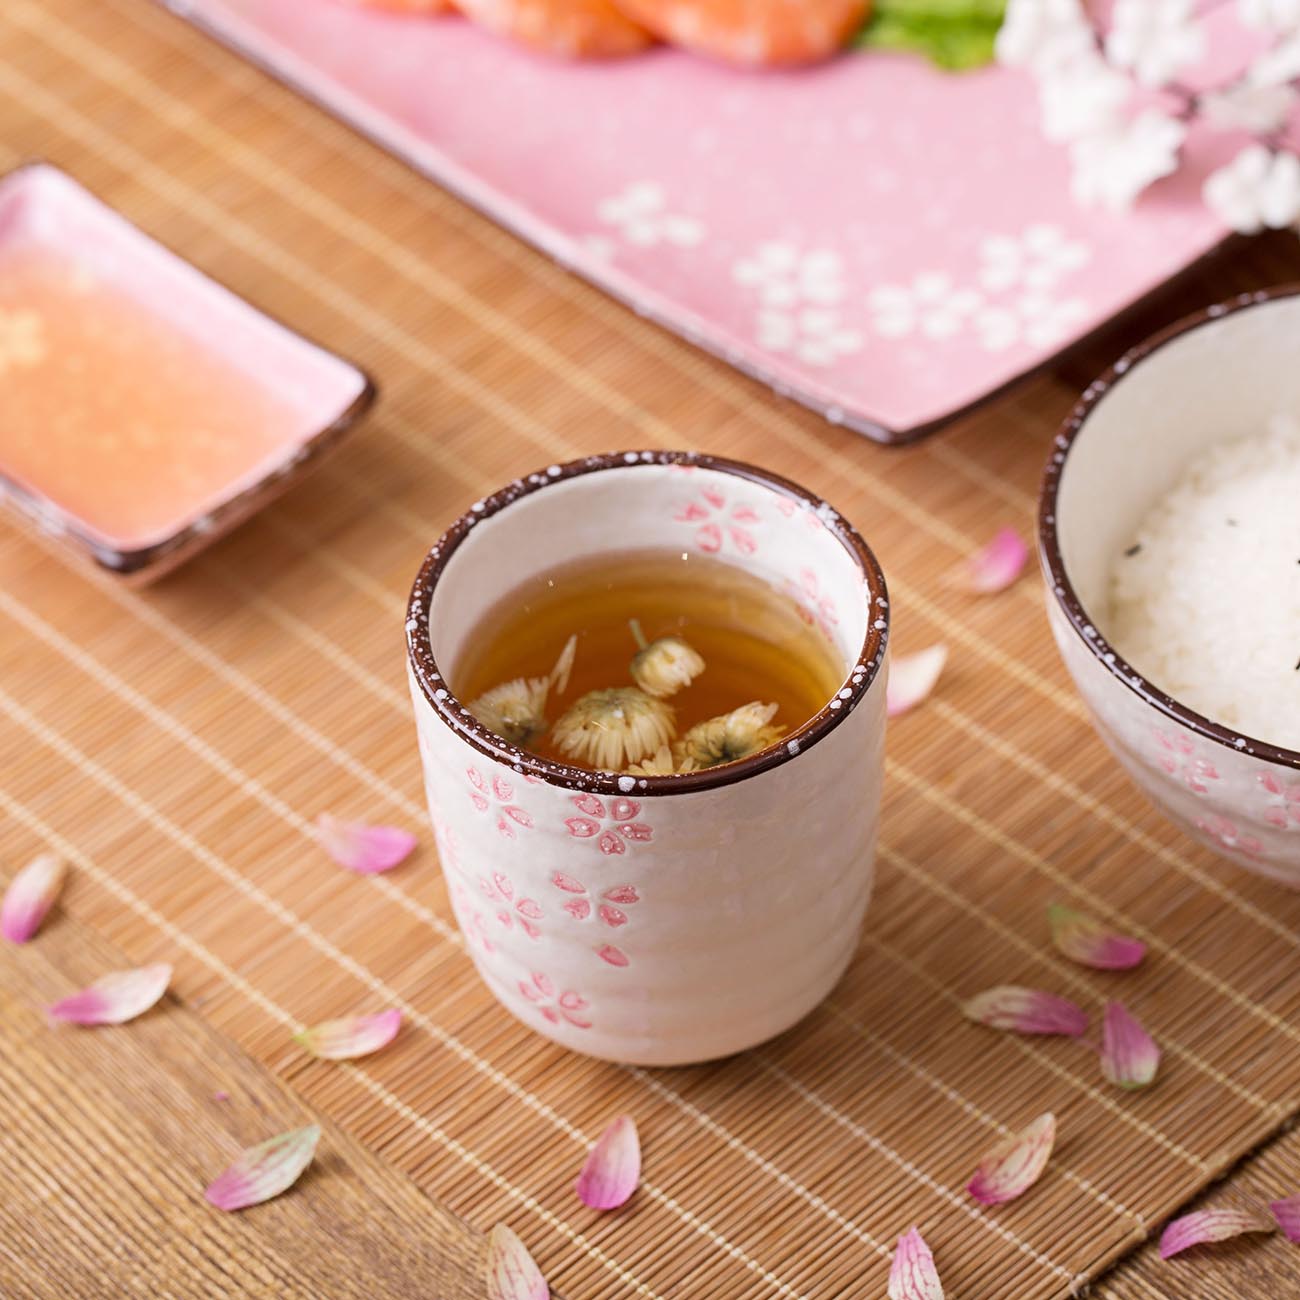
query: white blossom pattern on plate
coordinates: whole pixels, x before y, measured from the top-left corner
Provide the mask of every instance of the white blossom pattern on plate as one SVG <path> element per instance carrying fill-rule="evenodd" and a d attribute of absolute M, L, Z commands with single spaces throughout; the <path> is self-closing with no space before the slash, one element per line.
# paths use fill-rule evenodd
<path fill-rule="evenodd" d="M 633 246 L 647 248 L 663 243 L 686 247 L 698 246 L 705 237 L 705 227 L 698 219 L 668 211 L 666 193 L 659 184 L 649 181 L 638 181 L 627 184 L 620 193 L 602 200 L 597 206 L 596 215 L 602 223 L 615 227 L 624 241 Z"/>
<path fill-rule="evenodd" d="M 957 283 L 947 273 L 925 272 L 906 285 L 880 285 L 867 296 L 874 330 L 883 337 L 900 338 L 915 334 L 937 341 L 972 334 L 980 346 L 990 352 L 1001 352 L 1021 342 L 1036 346 L 1050 345 L 1066 338 L 1072 327 L 1087 317 L 1088 304 L 1078 296 L 1055 296 L 1052 292 L 1091 261 L 1091 251 L 1085 243 L 1069 239 L 1057 226 L 1036 222 L 1017 235 L 990 235 L 980 243 L 980 265 L 975 275 L 979 288 Z"/>
<path fill-rule="evenodd" d="M 922 272 L 907 286 L 890 285 L 880 286 L 869 293 L 868 302 L 873 312 L 875 332 L 885 337 L 898 338 L 918 332 L 931 339 L 951 338 L 960 332 L 966 322 L 982 305 L 982 296 L 975 290 L 957 287 L 949 275 L 939 272 Z"/>
<path fill-rule="evenodd" d="M 1056 226 L 1040 223 L 1028 227 L 1018 236 L 989 236 L 980 246 L 981 266 L 979 280 L 984 289 L 994 292 L 1021 286 L 1041 290 L 1053 288 L 1064 278 L 1087 264 L 1091 256 L 1089 248 L 1080 241 L 1070 239 Z"/>
<path fill-rule="evenodd" d="M 732 268 L 733 280 L 757 293 L 760 305 L 756 320 L 756 334 L 759 345 L 773 353 L 790 353 L 806 364 L 824 367 L 860 350 L 864 341 L 860 332 L 845 323 L 838 305 L 847 294 L 842 261 L 838 254 L 825 248 L 803 252 L 791 243 L 769 242 L 760 245 L 752 257 L 740 259 Z"/>
<path fill-rule="evenodd" d="M 740 259 L 732 268 L 733 279 L 740 285 L 755 289 L 763 306 L 777 308 L 793 308 L 804 304 L 831 305 L 841 302 L 846 294 L 842 258 L 831 249 L 817 249 L 801 252 L 795 245 L 773 241 L 761 244 L 753 257 Z"/>

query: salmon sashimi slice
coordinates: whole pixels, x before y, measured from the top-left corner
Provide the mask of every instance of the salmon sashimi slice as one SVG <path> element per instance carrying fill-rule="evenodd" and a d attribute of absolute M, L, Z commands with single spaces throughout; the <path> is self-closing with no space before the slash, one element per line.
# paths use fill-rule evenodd
<path fill-rule="evenodd" d="M 827 57 L 839 50 L 862 25 L 870 10 L 872 0 L 615 0 L 623 12 L 662 39 L 689 50 L 745 66 L 767 66 L 811 62 Z"/>
<path fill-rule="evenodd" d="M 458 0 L 459 8 L 472 20 L 488 29 L 549 53 L 572 57 L 616 57 L 639 52 L 654 42 L 647 30 L 621 11 L 609 0 Z"/>

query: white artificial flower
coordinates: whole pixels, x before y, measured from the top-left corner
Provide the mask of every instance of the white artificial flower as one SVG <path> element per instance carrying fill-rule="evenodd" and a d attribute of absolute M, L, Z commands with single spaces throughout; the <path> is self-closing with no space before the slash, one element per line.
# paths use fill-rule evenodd
<path fill-rule="evenodd" d="M 1024 66 L 1041 72 L 1096 46 L 1095 35 L 1079 0 L 1008 0 L 1005 17 L 996 39 L 996 57 L 1004 66 Z"/>
<path fill-rule="evenodd" d="M 1133 90 L 1128 78 L 1108 65 L 1095 48 L 1091 47 L 1072 59 L 1064 60 L 1049 75 L 1041 78 L 1038 85 L 1042 132 L 1048 140 L 1066 142 L 1110 128 L 1118 124 L 1122 110 Z"/>
<path fill-rule="evenodd" d="M 1300 77 L 1300 33 L 1289 37 L 1258 56 L 1249 68 L 1248 79 L 1255 86 L 1281 85 Z"/>
<path fill-rule="evenodd" d="M 1300 159 L 1289 153 L 1275 154 L 1262 144 L 1252 144 L 1241 151 L 1232 162 L 1217 170 L 1206 179 L 1202 192 L 1206 204 L 1231 228 L 1242 234 L 1253 234 L 1265 228 L 1280 228 L 1292 225 L 1300 218 Z"/>
<path fill-rule="evenodd" d="M 1297 100 L 1297 91 L 1288 84 L 1254 84 L 1245 80 L 1220 91 L 1204 93 L 1197 101 L 1206 123 L 1218 130 L 1241 130 L 1254 134 L 1271 134 L 1284 124 Z"/>
<path fill-rule="evenodd" d="M 1116 0 L 1105 48 L 1107 56 L 1116 67 L 1131 70 L 1140 84 L 1149 87 L 1165 86 L 1188 66 L 1199 61 L 1206 52 L 1206 33 L 1195 17 L 1194 0 Z"/>
<path fill-rule="evenodd" d="M 1300 0 L 1238 0 L 1237 8 L 1241 21 L 1248 26 L 1269 31 L 1286 31 L 1300 28 Z"/>
<path fill-rule="evenodd" d="M 1151 108 L 1122 126 L 1076 141 L 1071 147 L 1073 168 L 1072 191 L 1077 201 L 1116 212 L 1128 209 L 1147 186 L 1177 169 L 1180 151 L 1187 134 L 1186 124 Z"/>

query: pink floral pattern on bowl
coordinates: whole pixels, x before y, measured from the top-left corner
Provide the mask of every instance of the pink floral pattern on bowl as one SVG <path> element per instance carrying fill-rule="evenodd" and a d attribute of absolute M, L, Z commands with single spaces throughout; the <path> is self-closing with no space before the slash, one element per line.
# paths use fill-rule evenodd
<path fill-rule="evenodd" d="M 571 797 L 571 802 L 581 815 L 566 818 L 564 822 L 570 835 L 578 839 L 594 839 L 601 853 L 610 856 L 625 855 L 633 844 L 651 842 L 654 831 L 649 825 L 637 819 L 642 811 L 640 803 L 627 797 L 617 797 L 611 800 L 607 809 L 605 802 L 594 794 L 582 794 Z"/>
<path fill-rule="evenodd" d="M 1191 737 L 1180 733 L 1172 733 L 1159 727 L 1153 727 L 1152 731 L 1161 752 L 1156 755 L 1156 760 L 1167 773 L 1178 778 L 1195 794 L 1202 795 L 1209 793 L 1209 783 L 1220 780 L 1219 771 L 1209 759 L 1197 756 L 1196 747 Z"/>
<path fill-rule="evenodd" d="M 614 929 L 627 924 L 628 916 L 623 908 L 640 902 L 640 896 L 635 886 L 625 883 L 602 891 L 594 912 L 601 922 Z M 558 870 L 552 876 L 552 884 L 558 889 L 572 896 L 562 906 L 564 911 L 579 921 L 585 921 L 593 915 L 593 903 L 587 887 L 573 876 Z"/>
<path fill-rule="evenodd" d="M 751 528 L 761 520 L 758 511 L 745 501 L 729 506 L 725 493 L 716 487 L 706 487 L 695 497 L 687 501 L 676 510 L 673 517 L 677 522 L 695 525 L 694 540 L 697 547 L 706 554 L 717 554 L 728 547 L 743 556 L 753 555 L 760 544 Z"/>
<path fill-rule="evenodd" d="M 537 924 L 545 916 L 542 907 L 534 898 L 516 897 L 515 888 L 510 878 L 500 871 L 479 877 L 480 888 L 485 897 L 499 906 L 496 916 L 501 927 L 508 929 L 517 922 L 520 928 L 529 938 L 537 939 L 542 936 Z"/>
<path fill-rule="evenodd" d="M 529 979 L 520 981 L 518 986 L 525 999 L 551 1024 L 558 1024 L 563 1020 L 573 1027 L 584 1030 L 592 1028 L 592 1020 L 585 1015 L 589 1005 L 586 999 L 573 990 L 557 991 L 554 982 L 542 972 L 532 972 Z"/>
<path fill-rule="evenodd" d="M 494 800 L 500 807 L 496 820 L 496 830 L 505 838 L 514 840 L 517 836 L 516 827 L 531 829 L 535 825 L 532 816 L 522 808 L 512 803 L 515 793 L 512 783 L 502 775 L 493 776 L 490 782 L 472 765 L 465 770 L 471 786 L 470 799 L 475 809 L 482 813 L 489 813 Z"/>
<path fill-rule="evenodd" d="M 1300 780 L 1284 782 L 1271 772 L 1261 772 L 1258 777 L 1258 781 L 1266 796 L 1266 810 L 1263 817 L 1269 824 L 1279 829 L 1300 832 Z"/>

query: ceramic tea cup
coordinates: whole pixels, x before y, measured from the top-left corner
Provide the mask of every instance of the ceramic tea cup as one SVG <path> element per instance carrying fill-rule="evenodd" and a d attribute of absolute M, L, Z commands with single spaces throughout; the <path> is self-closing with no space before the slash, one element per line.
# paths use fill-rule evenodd
<path fill-rule="evenodd" d="M 430 811 L 449 891 L 469 952 L 494 996 L 521 1021 L 569 1048 L 603 1058 L 649 1065 L 687 1064 L 734 1053 L 778 1034 L 809 1012 L 837 982 L 855 950 L 872 886 L 883 760 L 888 609 L 883 575 L 861 536 L 826 504 L 784 479 L 746 465 L 702 455 L 644 450 L 593 457 L 532 474 L 473 506 L 431 550 L 413 586 L 407 621 L 410 678 Z M 758 754 L 728 765 L 677 776 L 640 778 L 568 767 L 516 749 L 478 723 L 446 685 L 483 613 L 522 582 L 591 555 L 647 548 L 703 553 L 748 571 L 789 594 L 843 662 L 843 687 L 819 713 Z"/>
<path fill-rule="evenodd" d="M 1088 388 L 1058 435 L 1045 474 L 1040 504 L 1040 556 L 1047 584 L 1048 616 L 1057 645 L 1102 737 L 1140 788 L 1184 831 L 1243 866 L 1300 887 L 1300 753 L 1238 734 L 1163 693 L 1122 658 L 1107 640 L 1108 584 L 1112 566 L 1149 509 L 1178 479 L 1188 464 L 1218 441 L 1261 432 L 1278 413 L 1300 410 L 1300 369 L 1294 360 L 1300 343 L 1300 290 L 1290 289 L 1243 296 L 1177 323 L 1127 354 Z M 1207 611 L 1205 655 L 1214 656 L 1213 611 Z"/>

